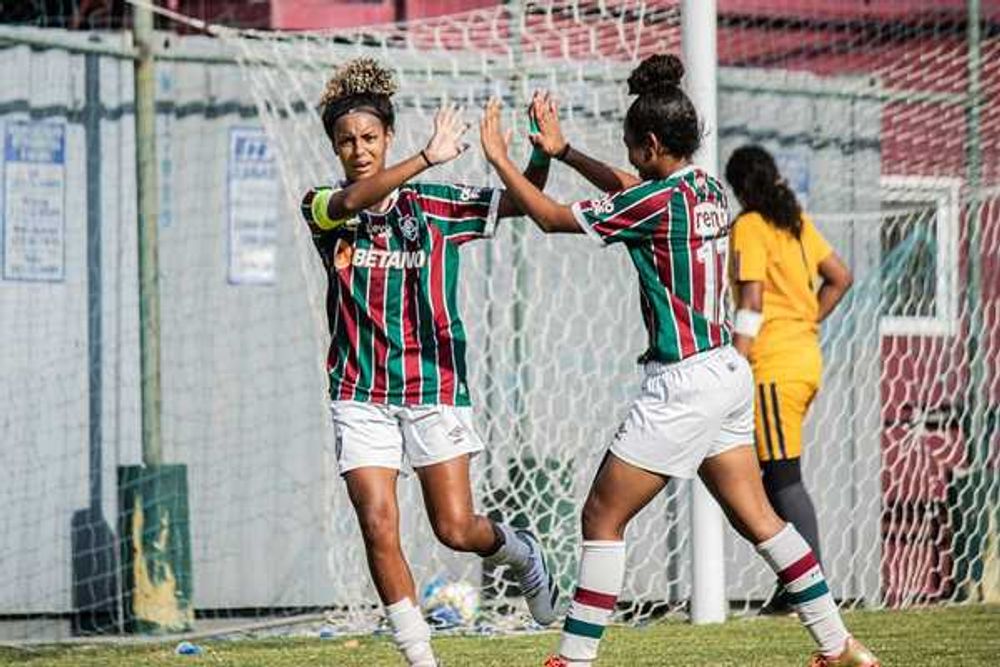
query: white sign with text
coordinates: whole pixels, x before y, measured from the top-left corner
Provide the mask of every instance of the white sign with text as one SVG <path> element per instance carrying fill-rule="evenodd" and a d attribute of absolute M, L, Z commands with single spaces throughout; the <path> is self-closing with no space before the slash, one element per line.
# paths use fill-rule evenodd
<path fill-rule="evenodd" d="M 3 206 L 2 226 L 3 252 L 3 278 L 9 280 L 61 282 L 65 277 L 65 220 L 66 136 L 65 125 L 60 123 L 28 121 L 18 121 L 7 123 L 4 133 Z"/>
<path fill-rule="evenodd" d="M 236 284 L 273 284 L 276 278 L 277 233 L 281 210 L 281 190 L 276 157 L 263 128 L 231 128 L 230 136 L 228 173 L 229 281 Z"/>

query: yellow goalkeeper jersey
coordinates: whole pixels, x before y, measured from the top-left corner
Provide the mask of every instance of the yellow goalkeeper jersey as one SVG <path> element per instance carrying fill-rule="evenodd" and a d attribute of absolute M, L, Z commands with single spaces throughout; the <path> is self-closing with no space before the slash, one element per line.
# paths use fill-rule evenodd
<path fill-rule="evenodd" d="M 798 380 L 814 382 L 818 385 L 822 371 L 822 358 L 819 344 L 818 303 L 817 291 L 820 283 L 818 265 L 832 253 L 832 248 L 815 227 L 809 217 L 803 214 L 801 235 L 797 240 L 792 234 L 769 223 L 757 212 L 748 212 L 739 216 L 734 224 L 731 239 L 734 279 L 738 281 L 761 281 L 763 285 L 763 325 L 750 350 L 750 360 L 757 383 Z"/>

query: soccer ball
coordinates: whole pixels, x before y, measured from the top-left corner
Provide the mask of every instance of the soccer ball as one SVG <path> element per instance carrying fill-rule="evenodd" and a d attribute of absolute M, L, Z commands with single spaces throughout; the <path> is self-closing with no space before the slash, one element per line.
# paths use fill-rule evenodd
<path fill-rule="evenodd" d="M 480 597 L 478 588 L 467 581 L 450 581 L 439 575 L 431 580 L 423 589 L 421 596 L 421 605 L 428 620 L 433 626 L 440 629 L 472 624 L 478 614 L 480 605 Z"/>

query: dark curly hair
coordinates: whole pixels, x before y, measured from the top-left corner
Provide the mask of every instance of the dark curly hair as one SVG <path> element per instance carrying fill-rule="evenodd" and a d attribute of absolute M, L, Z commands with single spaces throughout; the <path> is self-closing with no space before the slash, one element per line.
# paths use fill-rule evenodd
<path fill-rule="evenodd" d="M 727 163 L 725 170 L 725 177 L 740 201 L 745 211 L 758 213 L 776 227 L 786 230 L 799 239 L 802 226 L 802 210 L 794 192 L 783 179 L 771 154 L 760 145 L 745 145 L 734 151 Z"/>
<path fill-rule="evenodd" d="M 338 117 L 353 111 L 365 111 L 376 115 L 388 130 L 394 127 L 395 113 L 391 98 L 398 88 L 392 71 L 382 66 L 375 59 L 362 57 L 351 60 L 335 71 L 334 75 L 328 82 L 320 101 L 321 115 L 325 131 L 332 141 L 334 137 L 334 127 Z"/>
<path fill-rule="evenodd" d="M 684 66 L 677 56 L 670 54 L 657 54 L 647 58 L 634 69 L 628 80 L 629 94 L 638 96 L 628 110 L 625 120 L 625 132 L 636 141 L 650 133 L 654 134 L 673 157 L 690 159 L 701 145 L 702 129 L 695 107 L 680 86 L 684 73 Z"/>

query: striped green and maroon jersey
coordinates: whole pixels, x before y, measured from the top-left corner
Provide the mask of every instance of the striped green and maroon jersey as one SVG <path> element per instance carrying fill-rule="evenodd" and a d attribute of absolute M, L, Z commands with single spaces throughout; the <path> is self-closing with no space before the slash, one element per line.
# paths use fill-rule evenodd
<path fill-rule="evenodd" d="M 648 334 L 649 346 L 642 361 L 674 362 L 731 342 L 728 279 L 728 238 L 731 222 L 726 194 L 718 180 L 696 167 L 687 167 L 664 179 L 645 181 L 628 189 L 599 198 L 572 204 L 573 214 L 584 231 L 605 244 L 620 242 L 624 243 L 638 272 L 642 313 Z"/>
<path fill-rule="evenodd" d="M 327 314 L 332 338 L 327 361 L 331 398 L 335 399 L 399 405 L 438 404 L 467 406 L 471 403 L 466 381 L 466 335 L 457 308 L 459 246 L 467 241 L 493 236 L 501 190 L 438 184 L 407 184 L 397 189 L 392 206 L 382 214 L 366 211 L 334 230 L 326 232 L 312 221 L 311 200 L 317 189 L 307 192 L 302 208 L 328 275 Z"/>

